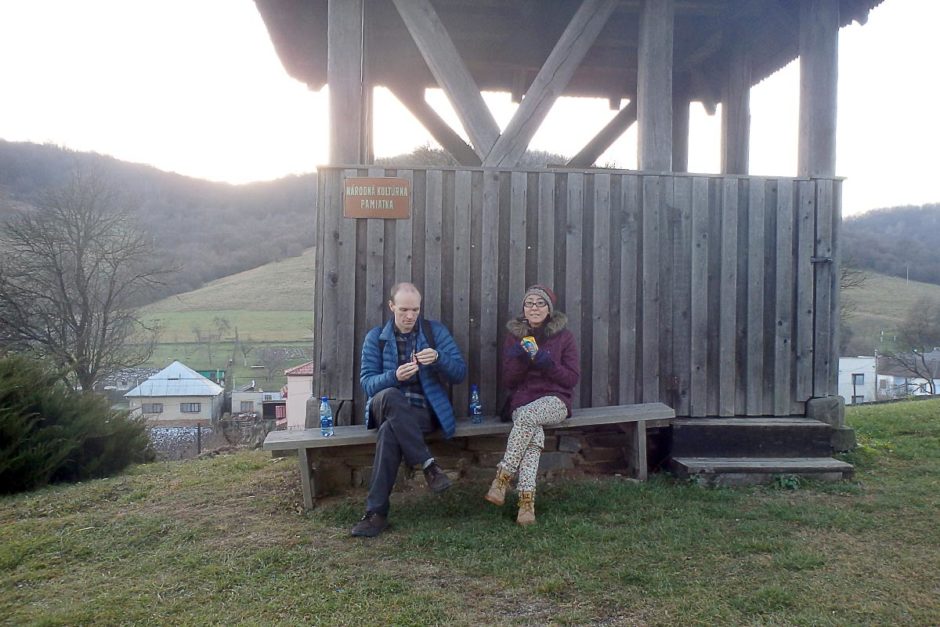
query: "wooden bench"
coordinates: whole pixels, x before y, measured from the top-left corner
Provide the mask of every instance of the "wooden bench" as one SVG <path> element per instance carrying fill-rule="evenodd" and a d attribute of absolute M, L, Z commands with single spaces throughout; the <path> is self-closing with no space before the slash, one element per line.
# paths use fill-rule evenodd
<path fill-rule="evenodd" d="M 675 417 L 675 411 L 662 403 L 639 404 L 578 409 L 574 410 L 573 415 L 560 424 L 546 427 L 547 430 L 572 428 L 611 424 L 619 425 L 629 437 L 629 454 L 636 479 L 647 480 L 646 427 L 668 426 Z M 311 464 L 311 454 L 314 449 L 339 447 L 376 443 L 377 430 L 367 430 L 364 425 L 336 426 L 332 437 L 323 437 L 318 429 L 270 431 L 263 444 L 263 450 L 276 451 L 297 450 L 305 509 L 313 509 L 315 493 L 315 470 Z M 513 423 L 500 421 L 498 416 L 485 416 L 482 423 L 474 424 L 467 418 L 458 419 L 454 438 L 468 438 L 479 436 L 509 434 Z M 439 431 L 428 436 L 429 441 L 443 438 Z"/>

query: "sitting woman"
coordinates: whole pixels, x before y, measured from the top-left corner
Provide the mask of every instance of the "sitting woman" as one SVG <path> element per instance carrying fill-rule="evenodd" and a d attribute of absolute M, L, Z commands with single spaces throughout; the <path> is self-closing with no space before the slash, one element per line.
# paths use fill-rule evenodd
<path fill-rule="evenodd" d="M 558 424 L 570 416 L 572 391 L 580 376 L 578 352 L 573 334 L 566 328 L 567 318 L 564 313 L 555 310 L 556 298 L 552 290 L 542 285 L 535 285 L 527 289 L 522 302 L 522 315 L 506 323 L 510 334 L 505 341 L 502 354 L 504 382 L 510 393 L 509 403 L 513 424 L 504 456 L 497 468 L 497 475 L 484 499 L 496 505 L 503 505 L 509 481 L 518 472 L 517 488 L 519 495 L 518 525 L 527 525 L 535 522 L 534 497 L 539 459 L 545 441 L 543 425 Z"/>

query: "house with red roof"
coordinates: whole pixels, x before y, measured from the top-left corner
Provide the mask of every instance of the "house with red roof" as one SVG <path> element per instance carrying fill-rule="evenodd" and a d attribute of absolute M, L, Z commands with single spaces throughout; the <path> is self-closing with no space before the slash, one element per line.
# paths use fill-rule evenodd
<path fill-rule="evenodd" d="M 306 425 L 306 408 L 308 399 L 313 396 L 313 383 L 314 365 L 312 360 L 284 371 L 287 378 L 286 391 L 287 400 L 286 407 L 286 429 L 303 429 Z"/>

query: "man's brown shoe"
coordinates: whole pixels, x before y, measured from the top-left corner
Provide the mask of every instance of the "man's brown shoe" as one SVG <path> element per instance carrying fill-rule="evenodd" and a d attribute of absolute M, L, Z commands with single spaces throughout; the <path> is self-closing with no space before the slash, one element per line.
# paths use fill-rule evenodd
<path fill-rule="evenodd" d="M 423 472 L 429 488 L 435 493 L 440 493 L 451 487 L 451 483 L 449 479 L 442 469 L 434 462 L 429 465 Z"/>
<path fill-rule="evenodd" d="M 374 537 L 380 534 L 387 526 L 387 521 L 386 517 L 369 510 L 351 530 L 351 535 L 358 537 Z"/>

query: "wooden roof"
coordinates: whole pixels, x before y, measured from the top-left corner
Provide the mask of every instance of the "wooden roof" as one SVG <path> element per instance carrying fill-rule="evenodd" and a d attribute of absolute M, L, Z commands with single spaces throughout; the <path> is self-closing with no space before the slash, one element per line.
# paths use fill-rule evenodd
<path fill-rule="evenodd" d="M 721 79 L 733 46 L 742 45 L 752 62 L 752 79 L 755 84 L 793 60 L 798 55 L 800 2 L 796 0 L 676 0 L 674 65 L 678 75 L 687 74 L 691 100 L 719 102 Z M 504 91 L 523 95 L 579 5 L 581 0 L 432 0 L 435 9 L 481 90 Z M 327 0 L 255 0 L 282 62 L 289 74 L 318 91 L 327 81 Z M 641 0 L 622 0 L 567 87 L 565 95 L 613 98 L 635 98 L 636 84 L 638 22 Z M 365 0 L 368 74 L 374 84 L 413 88 L 437 86 L 391 0 Z M 864 24 L 871 9 L 883 0 L 839 0 L 842 26 L 857 21 Z"/>

